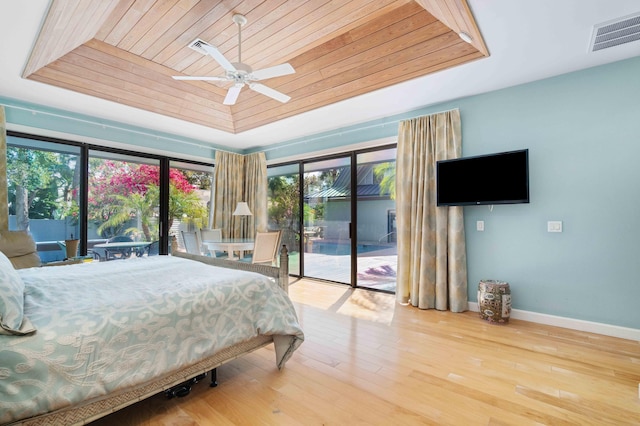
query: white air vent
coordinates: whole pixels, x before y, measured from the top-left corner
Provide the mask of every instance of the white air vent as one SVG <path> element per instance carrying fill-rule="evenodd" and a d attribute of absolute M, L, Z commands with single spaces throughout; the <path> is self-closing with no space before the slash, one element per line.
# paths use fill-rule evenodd
<path fill-rule="evenodd" d="M 594 26 L 591 42 L 589 50 L 592 52 L 605 49 L 627 43 L 640 40 L 640 13 L 639 13 Z"/>
<path fill-rule="evenodd" d="M 211 46 L 210 44 L 200 39 L 196 39 L 188 45 L 188 47 L 204 55 L 208 55 L 208 52 L 202 48 L 202 45 L 206 45 Z"/>

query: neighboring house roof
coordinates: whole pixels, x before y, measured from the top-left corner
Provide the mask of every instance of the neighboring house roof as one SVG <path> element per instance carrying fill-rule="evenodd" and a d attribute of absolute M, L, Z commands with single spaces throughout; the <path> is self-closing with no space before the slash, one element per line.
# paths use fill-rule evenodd
<path fill-rule="evenodd" d="M 373 172 L 373 165 L 364 165 L 357 168 L 357 197 L 361 198 L 386 197 L 390 196 L 388 191 L 381 192 L 380 185 L 372 182 Z M 305 199 L 316 198 L 343 198 L 351 196 L 350 185 L 350 173 L 346 172 L 342 172 L 330 188 L 327 188 L 306 196 Z"/>

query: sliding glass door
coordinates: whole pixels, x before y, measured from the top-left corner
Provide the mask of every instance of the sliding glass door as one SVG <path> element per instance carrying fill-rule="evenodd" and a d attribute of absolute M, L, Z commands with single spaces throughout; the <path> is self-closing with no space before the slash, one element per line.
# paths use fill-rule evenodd
<path fill-rule="evenodd" d="M 397 253 L 397 239 L 395 215 L 395 180 L 396 148 L 381 150 L 370 151 L 357 154 L 357 285 L 361 287 L 394 292 L 396 287 Z"/>
<path fill-rule="evenodd" d="M 334 158 L 304 164 L 303 185 L 303 227 L 304 275 L 310 277 L 350 284 L 352 283 L 351 246 L 351 155 Z"/>
<path fill-rule="evenodd" d="M 281 243 L 287 246 L 289 254 L 289 270 L 291 275 L 300 275 L 300 248 L 301 244 L 300 221 L 300 192 L 299 163 L 267 168 L 268 182 L 268 213 L 269 221 L 268 226 L 270 231 L 278 230 L 282 231 Z"/>
<path fill-rule="evenodd" d="M 269 228 L 284 230 L 283 238 L 292 253 L 290 274 L 330 281 L 387 292 L 395 292 L 397 260 L 395 209 L 395 167 L 396 149 L 394 145 L 328 157 L 269 167 L 267 171 L 269 178 Z"/>
<path fill-rule="evenodd" d="M 212 205 L 211 201 L 213 177 L 213 166 L 174 161 L 170 161 L 169 176 L 169 237 L 172 251 L 186 251 L 181 231 L 193 231 L 197 229 L 208 228 L 211 222 Z"/>
<path fill-rule="evenodd" d="M 94 150 L 89 150 L 88 186 L 88 217 L 87 246 L 95 255 L 96 260 L 110 260 L 103 247 L 94 247 L 108 241 L 129 242 L 147 242 L 157 247 L 160 234 L 159 223 L 160 188 L 159 160 Z"/>

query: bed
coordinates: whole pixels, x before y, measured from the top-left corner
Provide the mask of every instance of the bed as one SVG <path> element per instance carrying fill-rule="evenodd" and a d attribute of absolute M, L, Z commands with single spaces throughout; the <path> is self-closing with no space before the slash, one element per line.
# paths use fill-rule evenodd
<path fill-rule="evenodd" d="M 0 280 L 16 273 L 24 286 L 23 320 L 13 332 L 5 330 L 6 323 L 16 319 L 0 313 L 1 326 L 0 341 L 0 424 L 84 424 L 204 374 L 229 361 L 266 345 L 274 344 L 275 366 L 280 369 L 305 338 L 287 294 L 288 276 L 288 250 L 283 246 L 279 268 L 185 254 L 136 258 L 113 262 L 95 262 L 51 267 L 29 268 L 10 271 L 0 257 Z M 11 303 L 8 297 L 0 298 L 0 309 Z"/>

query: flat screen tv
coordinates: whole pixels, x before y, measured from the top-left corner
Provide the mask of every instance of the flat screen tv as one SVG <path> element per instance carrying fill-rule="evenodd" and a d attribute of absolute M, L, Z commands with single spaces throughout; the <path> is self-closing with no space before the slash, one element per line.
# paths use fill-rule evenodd
<path fill-rule="evenodd" d="M 528 149 L 497 153 L 493 154 L 439 161 L 436 165 L 437 205 L 441 206 L 506 204 L 529 203 L 528 154 Z"/>

